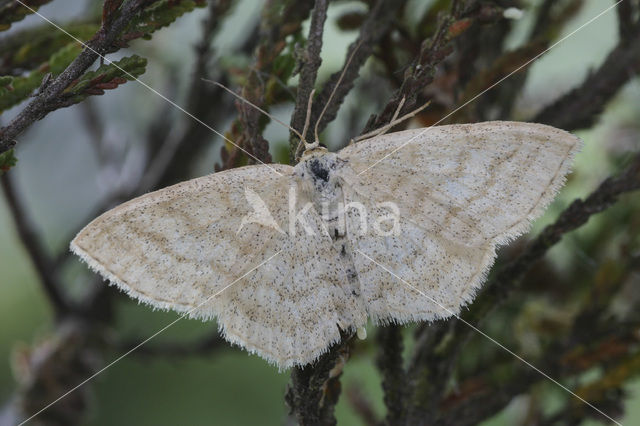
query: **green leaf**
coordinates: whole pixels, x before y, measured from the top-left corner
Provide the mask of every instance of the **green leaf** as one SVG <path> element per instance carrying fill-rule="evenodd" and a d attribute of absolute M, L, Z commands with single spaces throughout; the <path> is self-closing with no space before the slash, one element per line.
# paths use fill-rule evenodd
<path fill-rule="evenodd" d="M 113 89 L 129 80 L 133 80 L 143 74 L 146 70 L 147 60 L 137 55 L 132 55 L 115 62 L 101 65 L 97 70 L 86 73 L 72 85 L 63 92 L 69 97 L 68 104 L 74 104 L 79 102 L 91 95 L 99 95 L 103 94 L 105 90 Z"/>
<path fill-rule="evenodd" d="M 60 49 L 51 56 L 49 60 L 49 72 L 56 76 L 64 71 L 71 63 L 82 51 L 82 46 L 75 42 L 73 42 Z"/>
<path fill-rule="evenodd" d="M 41 70 L 36 70 L 23 77 L 17 77 L 5 76 L 0 78 L 3 84 L 0 85 L 0 112 L 10 108 L 27 98 L 33 91 L 39 87 L 45 74 Z"/>
<path fill-rule="evenodd" d="M 78 55 L 81 51 L 80 45 L 74 42 L 65 46 L 52 55 L 48 63 L 31 72 L 25 76 L 0 76 L 0 112 L 10 108 L 28 98 L 41 84 L 46 74 L 51 73 L 53 78 L 64 70 Z"/>
<path fill-rule="evenodd" d="M 275 58 L 273 62 L 272 71 L 273 74 L 280 76 L 283 81 L 287 81 L 291 75 L 296 65 L 296 61 L 293 55 L 289 53 L 285 53 L 287 54 L 282 54 Z"/>
<path fill-rule="evenodd" d="M 192 11 L 196 8 L 205 6 L 206 2 L 202 0 L 195 1 L 191 0 L 161 0 L 151 7 L 142 12 L 138 18 L 133 20 L 127 28 L 123 37 L 126 42 L 137 38 L 150 39 L 153 32 L 169 25 L 182 15 Z"/>
<path fill-rule="evenodd" d="M 52 31 L 50 24 L 45 24 L 13 32 L 0 39 L 0 52 L 2 52 L 2 61 L 0 61 L 0 74 L 16 75 L 23 70 L 33 70 L 49 60 L 52 54 L 69 44 L 71 40 L 68 35 L 60 31 Z M 100 25 L 93 23 L 70 23 L 64 26 L 65 31 L 77 38 L 85 41 L 91 39 L 98 30 Z"/>
<path fill-rule="evenodd" d="M 7 171 L 12 167 L 16 165 L 17 161 L 15 154 L 14 149 L 11 149 L 1 154 L 0 155 L 0 174 Z"/>
<path fill-rule="evenodd" d="M 30 8 L 25 7 L 19 3 L 14 1 L 8 3 L 0 7 L 0 31 L 4 31 L 10 28 L 12 23 L 20 21 L 26 16 L 33 13 L 29 8 L 36 10 L 42 5 L 50 2 L 52 0 L 24 0 L 23 2 Z"/>

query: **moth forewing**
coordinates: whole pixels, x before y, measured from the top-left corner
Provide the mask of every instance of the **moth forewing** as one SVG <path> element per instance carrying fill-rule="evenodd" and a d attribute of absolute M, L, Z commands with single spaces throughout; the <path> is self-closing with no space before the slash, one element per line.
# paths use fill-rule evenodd
<path fill-rule="evenodd" d="M 349 182 L 355 191 L 378 202 L 393 198 L 401 210 L 401 214 L 426 230 L 442 235 L 450 240 L 473 246 L 483 246 L 488 242 L 503 243 L 526 231 L 531 221 L 540 215 L 564 183 L 574 157 L 581 147 L 581 140 L 570 133 L 542 124 L 511 122 L 487 122 L 475 124 L 452 125 L 410 130 L 379 136 L 345 148 L 337 154 L 349 162 L 359 178 Z"/>

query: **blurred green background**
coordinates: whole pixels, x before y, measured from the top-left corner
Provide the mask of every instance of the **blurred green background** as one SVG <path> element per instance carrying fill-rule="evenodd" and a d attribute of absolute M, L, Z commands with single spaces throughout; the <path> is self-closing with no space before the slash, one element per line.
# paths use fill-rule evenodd
<path fill-rule="evenodd" d="M 131 354 L 88 384 L 92 402 L 87 425 L 135 424 L 139 425 L 282 424 L 287 417 L 283 396 L 289 375 L 278 371 L 261 359 L 236 348 L 226 346 L 208 356 L 167 359 Z M 69 233 L 78 226 L 105 192 L 96 175 L 97 165 L 90 135 L 81 124 L 80 109 L 76 106 L 55 112 L 23 134 L 17 152 L 20 164 L 12 171 L 36 223 L 43 232 L 49 249 L 55 253 L 68 245 Z M 27 255 L 16 234 L 4 200 L 0 199 L 0 400 L 7 401 L 15 387 L 11 366 L 12 354 L 21 346 L 46 337 L 52 326 L 52 314 Z M 558 46 L 533 65 L 524 94 L 518 101 L 523 118 L 579 83 L 593 66 L 597 66 L 617 40 L 615 12 L 611 11 Z M 628 145 L 617 143 L 622 139 L 609 137 L 621 129 L 634 129 L 637 135 L 640 112 L 640 85 L 636 78 L 618 95 L 600 121 L 591 131 L 578 133 L 587 144 L 577 159 L 575 176 L 533 232 L 549 221 L 574 198 L 586 195 L 638 146 L 637 138 L 629 137 Z M 205 10 L 200 9 L 188 14 L 153 36 L 153 40 L 134 42 L 126 54 L 137 53 L 150 59 L 142 79 L 162 92 L 181 100 L 194 58 L 192 46 L 198 38 Z M 160 109 L 164 101 L 135 82 L 91 101 L 101 111 L 112 138 L 127 142 L 143 136 L 138 122 L 147 123 Z M 124 298 L 118 303 L 117 321 L 114 327 L 118 334 L 143 337 L 150 335 L 176 318 L 176 314 L 154 311 Z M 380 414 L 384 413 L 379 377 L 373 363 L 373 351 L 364 350 L 372 342 L 365 342 L 354 358 L 347 364 L 343 378 L 343 389 L 358 385 Z M 261 3 L 247 0 L 237 6 L 215 43 L 218 57 L 227 61 L 243 59 L 234 57 L 236 42 L 258 17 Z M 354 39 L 356 33 L 341 33 L 333 23 L 339 11 L 360 6 L 349 2 L 339 2 L 331 8 L 326 30 L 320 81 L 341 66 L 347 43 Z M 158 337 L 158 341 L 193 341 L 215 329 L 215 324 L 183 319 Z M 58 0 L 39 9 L 45 16 L 66 21 L 83 12 L 90 2 L 74 0 Z M 575 251 L 581 234 L 598 225 L 598 218 L 578 232 L 572 234 L 548 254 L 561 266 L 566 253 Z M 621 420 L 624 425 L 640 424 L 640 381 L 628 387 L 632 396 L 627 403 L 627 415 Z M 518 424 L 525 411 L 524 402 L 516 399 L 503 413 L 485 424 L 498 425 Z M 565 30 L 567 34 L 610 5 L 611 1 L 591 0 Z M 356 425 L 360 422 L 344 396 L 336 409 L 339 424 Z M 287 144 L 288 131 L 272 123 L 265 134 L 274 146 Z M 81 293 L 87 280 L 83 267 L 79 266 L 69 273 L 72 291 Z M 211 172 L 220 146 L 218 139 L 194 175 Z M 373 106 L 362 103 L 351 95 L 343 109 L 362 109 L 357 118 L 363 124 Z M 530 11 L 526 11 L 509 42 L 516 47 L 531 22 Z M 346 127 L 345 119 L 338 118 L 329 128 L 329 135 L 343 138 Z M 40 17 L 29 16 L 15 28 L 39 23 Z M 18 106 L 0 118 L 4 124 L 23 107 Z M 286 122 L 291 111 L 285 108 L 273 111 Z M 106 364 L 120 353 L 107 353 L 103 359 Z M 424 7 L 424 2 L 414 1 L 412 7 Z M 530 1 L 531 8 L 540 2 Z"/>

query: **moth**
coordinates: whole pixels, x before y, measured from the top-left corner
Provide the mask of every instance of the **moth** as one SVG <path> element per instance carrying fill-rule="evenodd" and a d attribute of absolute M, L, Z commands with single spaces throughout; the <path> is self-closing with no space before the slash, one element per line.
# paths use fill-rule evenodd
<path fill-rule="evenodd" d="M 345 333 L 358 330 L 370 320 L 375 324 L 429 321 L 454 315 L 473 300 L 494 261 L 497 247 L 525 232 L 532 220 L 539 217 L 563 184 L 581 142 L 575 135 L 546 125 L 516 122 L 486 122 L 475 124 L 448 125 L 377 135 L 332 153 L 314 143 L 308 145 L 297 165 L 270 164 L 253 165 L 211 174 L 143 195 L 102 214 L 77 234 L 70 248 L 92 268 L 133 298 L 156 307 L 204 319 L 216 318 L 223 337 L 283 369 L 313 362 Z"/>

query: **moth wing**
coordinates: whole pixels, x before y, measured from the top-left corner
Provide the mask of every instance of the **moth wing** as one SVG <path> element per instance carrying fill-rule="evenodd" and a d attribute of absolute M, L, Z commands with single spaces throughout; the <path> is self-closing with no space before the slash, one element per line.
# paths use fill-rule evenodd
<path fill-rule="evenodd" d="M 361 293 L 372 321 L 377 324 L 386 324 L 390 322 L 405 323 L 411 321 L 429 321 L 458 314 L 461 307 L 470 302 L 485 279 L 487 273 L 495 258 L 495 249 L 489 242 L 478 248 L 450 240 L 440 234 L 432 232 L 401 216 L 390 221 L 390 209 L 378 206 L 376 201 L 347 189 L 346 197 L 350 203 L 358 202 L 366 206 L 367 217 L 363 218 L 359 209 L 348 209 L 346 216 L 347 235 L 355 253 L 354 262 L 361 285 Z M 362 223 L 367 223 L 365 232 Z"/>
<path fill-rule="evenodd" d="M 363 322 L 366 314 L 357 310 L 340 286 L 345 279 L 345 272 L 329 253 L 333 248 L 320 219 L 313 209 L 308 209 L 303 218 L 316 235 L 310 235 L 303 231 L 291 237 L 281 230 L 288 229 L 287 194 L 292 183 L 292 167 L 282 165 L 243 167 L 198 178 L 138 197 L 101 215 L 79 232 L 70 247 L 96 271 L 133 297 L 156 307 L 175 310 L 199 318 L 216 317 L 226 339 L 243 347 L 284 368 L 313 361 L 340 337 L 340 328 L 345 330 Z M 272 214 L 262 221 L 259 216 L 266 204 Z M 254 208 L 249 204 L 257 195 L 265 203 Z"/>
<path fill-rule="evenodd" d="M 277 193 L 287 190 L 289 168 L 276 166 L 281 176 L 261 165 L 217 173 L 180 183 L 133 199 L 101 215 L 80 231 L 71 244 L 71 249 L 88 263 L 92 268 L 135 297 L 159 307 L 186 311 L 194 307 L 208 295 L 219 290 L 262 259 L 260 248 L 274 238 L 272 233 L 259 233 L 252 239 L 243 234 L 236 235 L 244 217 L 254 212 L 246 200 L 245 187 L 267 198 L 272 196 L 270 191 Z"/>
<path fill-rule="evenodd" d="M 546 125 L 515 122 L 487 122 L 483 123 L 441 126 L 403 131 L 375 137 L 346 147 L 337 154 L 348 162 L 355 173 L 344 178 L 354 190 L 375 202 L 391 201 L 396 203 L 404 216 L 423 229 L 440 235 L 451 241 L 477 247 L 503 243 L 525 232 L 531 221 L 540 216 L 563 184 L 574 156 L 581 146 L 580 139 L 569 133 Z"/>

